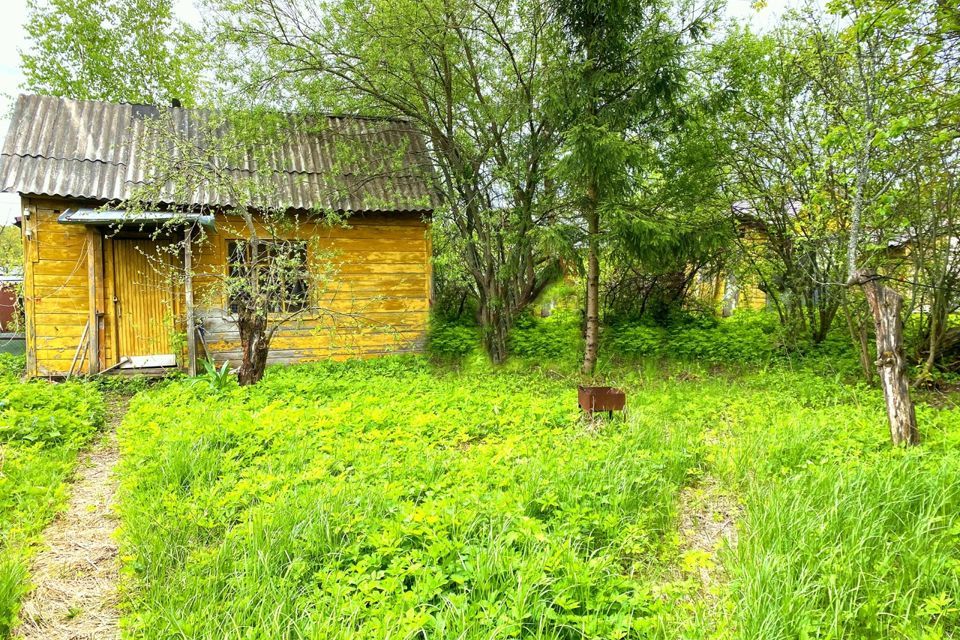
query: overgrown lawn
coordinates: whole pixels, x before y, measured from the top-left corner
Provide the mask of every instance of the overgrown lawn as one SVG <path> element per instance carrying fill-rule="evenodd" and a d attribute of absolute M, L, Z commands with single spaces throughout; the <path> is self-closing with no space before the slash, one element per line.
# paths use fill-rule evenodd
<path fill-rule="evenodd" d="M 140 638 L 645 638 L 708 637 L 767 638 L 945 638 L 957 635 L 960 578 L 960 412 L 920 407 L 926 442 L 911 452 L 890 450 L 879 392 L 780 368 L 728 377 L 650 367 L 610 376 L 629 390 L 628 416 L 592 425 L 583 421 L 575 405 L 575 378 L 556 373 L 503 369 L 442 370 L 414 358 L 274 368 L 258 387 L 217 389 L 205 381 L 177 381 L 136 397 L 121 430 L 122 553 L 125 561 L 128 635 Z M 678 530 L 677 513 L 680 490 L 709 480 L 740 498 L 739 545 L 706 558 L 687 552 Z M 714 572 L 718 586 L 704 594 L 700 570 Z"/>
<path fill-rule="evenodd" d="M 66 482 L 75 467 L 78 452 L 92 437 L 103 421 L 104 409 L 101 395 L 92 384 L 75 382 L 57 385 L 41 381 L 20 383 L 16 358 L 4 356 L 0 360 L 0 637 L 7 637 L 14 623 L 20 600 L 29 586 L 28 561 L 43 528 L 64 505 L 68 491 Z"/>

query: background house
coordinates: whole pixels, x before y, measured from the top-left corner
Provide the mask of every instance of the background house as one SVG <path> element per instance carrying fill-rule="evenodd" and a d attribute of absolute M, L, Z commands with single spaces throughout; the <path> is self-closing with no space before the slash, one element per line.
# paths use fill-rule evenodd
<path fill-rule="evenodd" d="M 239 356 L 238 334 L 231 318 L 230 301 L 214 292 L 214 276 L 229 271 L 231 245 L 244 235 L 227 196 L 199 188 L 192 202 L 170 202 L 188 212 L 180 217 L 186 226 L 205 224 L 206 242 L 187 245 L 193 267 L 182 281 L 166 280 L 151 262 L 163 240 L 149 233 L 170 214 L 162 210 L 130 216 L 104 205 L 121 205 L 149 175 L 151 149 L 141 134 L 147 121 L 163 116 L 188 137 L 210 113 L 185 109 L 71 100 L 42 96 L 19 96 L 3 149 L 0 176 L 2 191 L 20 193 L 23 219 L 25 328 L 29 375 L 60 376 L 73 370 L 91 373 L 115 367 L 152 369 L 183 364 L 184 342 L 199 341 L 196 351 L 220 361 Z M 423 140 L 407 122 L 393 120 L 330 116 L 308 131 L 291 129 L 268 167 L 238 166 L 235 171 L 268 175 L 292 215 L 317 209 L 349 215 L 346 225 L 327 225 L 317 220 L 300 225 L 296 232 L 304 244 L 303 259 L 311 265 L 322 256 L 334 256 L 337 282 L 317 303 L 349 315 L 352 321 L 332 327 L 308 313 L 278 331 L 270 350 L 273 362 L 374 355 L 420 349 L 427 325 L 431 284 L 429 222 L 433 199 L 424 172 L 426 151 Z M 380 159 L 385 153 L 398 158 L 397 169 L 384 175 Z M 189 212 L 203 206 L 204 215 Z"/>
<path fill-rule="evenodd" d="M 21 295 L 22 276 L 18 273 L 8 273 L 0 272 L 0 353 L 22 354 L 25 348 L 22 330 L 23 320 L 22 313 L 23 309 Z"/>

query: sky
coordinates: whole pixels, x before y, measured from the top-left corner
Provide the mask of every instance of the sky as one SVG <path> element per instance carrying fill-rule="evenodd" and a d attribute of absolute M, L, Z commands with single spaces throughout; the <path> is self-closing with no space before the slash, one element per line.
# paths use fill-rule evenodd
<path fill-rule="evenodd" d="M 19 67 L 20 59 L 19 53 L 26 45 L 23 28 L 27 15 L 26 0 L 3 0 L 4 15 L 0 23 L 0 135 L 5 135 L 9 125 L 9 119 L 13 104 L 21 88 L 23 77 Z M 763 30 L 776 22 L 777 18 L 787 9 L 798 4 L 798 0 L 768 0 L 764 8 L 757 10 L 753 8 L 753 0 L 729 0 L 725 11 L 728 17 L 749 22 L 756 30 Z M 18 213 L 19 199 L 15 194 L 0 194 L 0 226 L 10 223 Z M 176 12 L 183 20 L 196 24 L 201 18 L 192 0 L 176 0 Z"/>

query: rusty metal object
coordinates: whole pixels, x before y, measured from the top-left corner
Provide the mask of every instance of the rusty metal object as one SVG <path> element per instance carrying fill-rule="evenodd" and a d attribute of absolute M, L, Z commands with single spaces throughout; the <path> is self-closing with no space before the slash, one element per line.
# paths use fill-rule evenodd
<path fill-rule="evenodd" d="M 624 391 L 615 387 L 603 386 L 582 386 L 578 387 L 578 403 L 581 410 L 590 415 L 597 411 L 606 411 L 611 417 L 613 411 L 623 411 L 625 404 L 626 396 Z"/>

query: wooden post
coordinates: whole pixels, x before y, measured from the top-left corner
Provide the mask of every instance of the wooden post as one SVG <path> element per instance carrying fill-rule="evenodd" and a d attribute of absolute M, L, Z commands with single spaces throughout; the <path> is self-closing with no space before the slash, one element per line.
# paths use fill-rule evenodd
<path fill-rule="evenodd" d="M 29 199 L 21 197 L 21 202 L 23 206 L 22 232 L 24 268 L 23 295 L 24 299 L 26 364 L 25 374 L 28 378 L 38 375 L 36 345 L 36 324 L 35 305 L 36 307 L 34 276 L 35 265 L 39 258 L 37 250 L 37 232 L 39 225 L 37 219 L 36 208 Z"/>
<path fill-rule="evenodd" d="M 902 296 L 894 290 L 881 284 L 877 273 L 864 269 L 855 273 L 847 284 L 860 286 L 866 297 L 874 319 L 876 332 L 877 366 L 884 393 L 892 441 L 894 445 L 912 445 L 920 442 L 914 408 L 910 396 L 902 345 L 903 328 L 901 315 L 903 302 Z"/>
<path fill-rule="evenodd" d="M 188 357 L 188 375 L 193 376 L 197 375 L 196 328 L 193 293 L 192 274 L 192 226 L 188 226 L 184 235 L 184 266 L 185 274 L 184 288 L 186 311 L 186 337 Z"/>
<path fill-rule="evenodd" d="M 88 352 L 88 374 L 93 375 L 99 372 L 100 364 L 101 323 L 102 313 L 98 286 L 101 282 L 102 264 L 102 237 L 99 231 L 95 227 L 87 226 L 88 273 L 88 310 L 89 316 L 88 323 L 89 329 Z"/>

